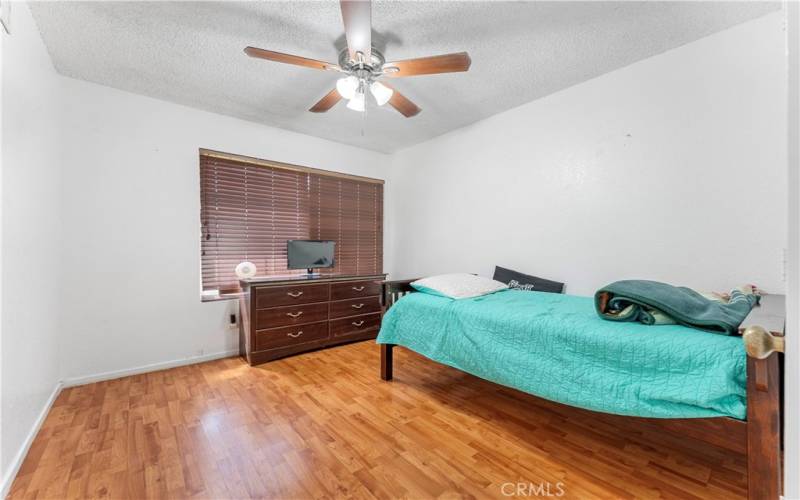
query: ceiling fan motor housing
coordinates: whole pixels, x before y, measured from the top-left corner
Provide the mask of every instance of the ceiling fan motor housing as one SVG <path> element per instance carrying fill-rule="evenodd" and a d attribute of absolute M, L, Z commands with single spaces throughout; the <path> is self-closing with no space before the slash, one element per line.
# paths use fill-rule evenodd
<path fill-rule="evenodd" d="M 361 62 L 351 60 L 349 56 L 349 52 L 347 48 L 343 49 L 339 55 L 339 66 L 345 72 L 354 76 L 360 80 L 365 80 L 370 81 L 375 79 L 383 74 L 383 66 L 385 63 L 385 58 L 380 51 L 372 46 L 370 60 Z"/>

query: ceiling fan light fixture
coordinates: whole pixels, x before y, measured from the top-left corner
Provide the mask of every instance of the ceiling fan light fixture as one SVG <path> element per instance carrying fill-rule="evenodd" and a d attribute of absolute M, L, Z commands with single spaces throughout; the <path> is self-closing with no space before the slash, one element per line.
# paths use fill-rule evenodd
<path fill-rule="evenodd" d="M 349 101 L 346 108 L 359 112 L 365 112 L 365 96 L 363 92 L 357 92 Z"/>
<path fill-rule="evenodd" d="M 337 90 L 342 97 L 349 100 L 353 99 L 356 94 L 359 84 L 358 79 L 354 76 L 348 76 L 339 79 L 336 84 Z"/>
<path fill-rule="evenodd" d="M 341 0 L 339 4 L 343 23 L 346 46 L 339 47 L 338 64 L 250 46 L 245 47 L 244 52 L 248 57 L 320 70 L 335 71 L 341 74 L 334 88 L 330 90 L 307 111 L 315 113 L 323 113 L 331 110 L 343 99 L 347 101 L 347 108 L 366 114 L 366 94 L 371 93 L 377 104 L 382 106 L 387 104 L 407 118 L 415 117 L 421 110 L 416 104 L 389 85 L 374 83 L 383 77 L 398 78 L 469 71 L 472 61 L 467 52 L 452 53 L 401 60 L 387 60 L 381 51 L 372 45 L 372 0 Z"/>
<path fill-rule="evenodd" d="M 376 101 L 379 106 L 385 105 L 391 98 L 394 90 L 376 81 L 370 85 L 370 90 Z"/>

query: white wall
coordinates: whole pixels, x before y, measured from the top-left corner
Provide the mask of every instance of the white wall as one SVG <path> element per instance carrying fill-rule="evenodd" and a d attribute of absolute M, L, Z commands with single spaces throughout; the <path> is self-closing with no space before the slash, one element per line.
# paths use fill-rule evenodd
<path fill-rule="evenodd" d="M 3 106 L 4 101 L 3 96 L 3 69 L 4 65 L 3 56 L 6 34 L 0 26 L 0 495 L 5 495 L 8 481 L 6 477 L 11 471 L 6 465 L 2 457 L 3 453 L 3 444 L 4 440 L 2 435 L 3 423 L 3 376 L 2 371 L 3 352 L 2 348 L 3 340 L 2 314 L 3 290 L 2 282 L 3 272 L 2 266 L 3 226 L 2 222 L 3 214 L 3 184 L 2 180 L 3 176 L 3 150 Z"/>
<path fill-rule="evenodd" d="M 787 302 L 787 330 L 793 338 L 800 329 L 800 3 L 790 1 L 787 6 L 787 43 L 789 68 L 788 79 L 788 173 L 789 211 L 788 222 L 789 248 L 787 272 L 788 293 Z M 800 343 L 790 340 L 786 345 L 787 350 L 785 358 L 785 388 L 784 441 L 785 445 L 784 464 L 784 494 L 786 499 L 800 499 Z"/>
<path fill-rule="evenodd" d="M 3 157 L 3 110 L 4 106 L 3 91 L 3 74 L 4 60 L 3 55 L 5 44 L 6 34 L 0 26 L 0 495 L 5 495 L 10 475 L 12 469 L 6 466 L 2 457 L 3 453 L 3 444 L 4 440 L 2 435 L 3 423 L 3 376 L 2 372 L 3 356 L 3 352 L 2 348 L 3 342 L 3 316 L 2 312 L 3 292 L 2 280 L 3 276 L 3 257 L 2 247 L 3 245 L 3 226 L 2 222 L 3 214 L 3 184 L 2 180 L 3 176 L 3 166 L 4 162 Z"/>
<path fill-rule="evenodd" d="M 61 297 L 59 282 L 59 257 L 61 245 L 61 225 L 62 166 L 59 156 L 59 81 L 25 3 L 14 3 L 13 8 L 13 31 L 11 36 L 3 36 L 2 129 L 2 317 L 0 321 L 2 332 L 2 419 L 0 460 L 4 487 L 13 473 L 27 440 L 56 388 L 60 375 L 59 337 L 65 333 L 58 328 Z"/>
<path fill-rule="evenodd" d="M 464 270 L 490 276 L 495 264 L 565 282 L 569 293 L 588 295 L 605 283 L 624 278 L 647 278 L 709 289 L 724 289 L 748 281 L 774 292 L 783 292 L 782 266 L 786 221 L 786 75 L 781 12 L 733 28 L 511 110 L 395 154 L 391 179 L 395 202 L 390 206 L 391 247 L 386 250 L 390 269 L 396 277 Z"/>
<path fill-rule="evenodd" d="M 64 242 L 59 248 L 65 286 L 63 363 L 66 380 L 193 357 L 229 353 L 238 349 L 238 331 L 226 328 L 228 311 L 236 310 L 236 302 L 200 303 L 200 273 L 199 170 L 198 147 L 374 177 L 383 178 L 390 158 L 382 154 L 187 108 L 81 81 L 64 78 L 64 140 L 63 159 L 66 171 L 63 188 Z"/>

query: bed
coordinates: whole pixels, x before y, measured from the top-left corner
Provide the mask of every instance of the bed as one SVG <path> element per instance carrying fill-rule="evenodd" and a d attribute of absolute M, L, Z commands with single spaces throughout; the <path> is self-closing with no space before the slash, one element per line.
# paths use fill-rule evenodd
<path fill-rule="evenodd" d="M 743 323 L 746 342 L 740 337 L 705 332 L 678 325 L 651 326 L 605 321 L 597 316 L 591 298 L 539 292 L 509 290 L 471 299 L 455 300 L 412 291 L 409 280 L 384 282 L 384 317 L 377 341 L 381 346 L 381 378 L 392 380 L 392 348 L 398 344 L 433 360 L 484 379 L 546 399 L 606 414 L 624 415 L 642 420 L 656 428 L 706 442 L 748 455 L 748 493 L 750 498 L 777 498 L 780 490 L 780 365 L 776 351 L 782 351 L 783 318 L 782 296 L 767 296 Z"/>

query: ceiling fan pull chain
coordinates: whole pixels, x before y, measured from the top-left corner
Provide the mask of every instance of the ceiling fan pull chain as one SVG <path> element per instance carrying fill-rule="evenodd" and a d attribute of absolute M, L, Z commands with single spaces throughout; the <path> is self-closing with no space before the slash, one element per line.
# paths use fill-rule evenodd
<path fill-rule="evenodd" d="M 365 124 L 367 112 L 367 107 L 365 102 L 364 112 L 362 114 L 361 132 L 361 136 L 364 137 L 365 135 Z M 365 96 L 365 101 L 366 99 L 366 94 Z"/>

